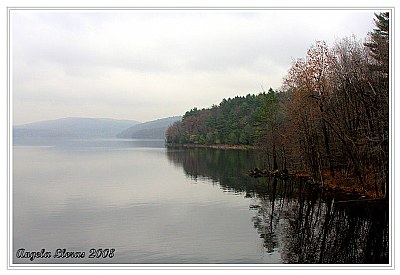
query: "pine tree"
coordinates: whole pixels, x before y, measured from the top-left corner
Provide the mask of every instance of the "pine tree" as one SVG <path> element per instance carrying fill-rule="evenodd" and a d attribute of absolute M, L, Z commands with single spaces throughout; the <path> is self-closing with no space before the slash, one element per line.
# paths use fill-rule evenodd
<path fill-rule="evenodd" d="M 381 71 L 386 74 L 390 73 L 389 72 L 389 12 L 385 12 L 383 13 L 375 14 L 375 18 L 374 20 L 376 27 L 373 31 L 369 33 L 369 37 L 370 41 L 364 44 L 369 50 L 371 57 L 377 62 L 374 64 L 375 70 Z"/>

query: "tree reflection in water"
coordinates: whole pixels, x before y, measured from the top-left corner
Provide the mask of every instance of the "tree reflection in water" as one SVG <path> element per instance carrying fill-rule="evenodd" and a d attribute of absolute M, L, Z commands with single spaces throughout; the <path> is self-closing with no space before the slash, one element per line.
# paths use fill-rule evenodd
<path fill-rule="evenodd" d="M 353 199 L 350 195 L 329 193 L 316 186 L 298 180 L 290 179 L 284 180 L 273 178 L 261 178 L 255 179 L 247 176 L 247 171 L 255 167 L 261 167 L 265 166 L 260 158 L 254 151 L 222 150 L 200 148 L 189 149 L 167 149 L 167 157 L 175 165 L 182 167 L 187 175 L 193 179 L 206 178 L 219 185 L 223 189 L 238 193 L 243 192 L 245 196 L 252 199 L 250 210 L 254 211 L 253 224 L 263 241 L 266 253 L 272 253 L 278 249 L 284 262 L 302 264 L 310 263 L 331 264 L 387 264 L 389 260 L 389 208 L 387 203 L 378 202 L 362 203 Z"/>
<path fill-rule="evenodd" d="M 318 189 L 306 184 L 299 183 L 299 190 L 297 199 L 285 209 L 290 214 L 285 227 L 284 242 L 282 256 L 287 263 L 332 263 L 345 264 L 368 263 L 373 264 L 388 263 L 389 239 L 388 205 L 384 203 L 362 203 L 354 201 L 335 201 L 335 194 L 327 194 Z"/>

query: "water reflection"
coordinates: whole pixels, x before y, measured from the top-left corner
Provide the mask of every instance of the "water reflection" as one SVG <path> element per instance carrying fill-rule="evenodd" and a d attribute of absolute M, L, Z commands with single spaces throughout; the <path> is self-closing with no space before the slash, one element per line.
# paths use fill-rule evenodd
<path fill-rule="evenodd" d="M 360 263 L 373 264 L 381 264 L 388 263 L 388 246 L 389 242 L 388 221 L 388 205 L 380 203 L 359 203 L 350 201 L 344 202 L 337 201 L 331 196 L 324 196 L 323 192 L 315 188 L 300 184 L 297 200 L 286 207 L 290 214 L 284 234 L 285 244 L 282 255 L 284 261 L 292 263 L 323 263 L 354 264 Z"/>
<path fill-rule="evenodd" d="M 254 179 L 246 175 L 247 171 L 252 168 L 262 166 L 260 156 L 253 152 L 228 150 L 220 150 L 200 148 L 190 149 L 167 149 L 167 158 L 175 165 L 183 167 L 185 174 L 195 180 L 202 177 L 210 179 L 216 184 L 218 183 L 222 189 L 234 192 L 243 192 L 246 197 L 252 198 L 252 202 L 249 206 L 254 215 L 251 221 L 263 241 L 264 247 L 266 253 L 280 252 L 283 262 L 301 264 L 387 264 L 389 260 L 389 219 L 388 204 L 380 202 L 362 203 L 353 200 L 349 195 L 328 193 L 315 186 L 291 179 L 283 180 L 272 178 L 262 178 Z"/>
<path fill-rule="evenodd" d="M 201 178 L 205 178 L 219 184 L 223 190 L 235 192 L 241 192 L 246 191 L 250 193 L 254 192 L 259 187 L 257 181 L 247 176 L 247 171 L 255 165 L 259 164 L 258 156 L 250 152 L 235 150 L 219 150 L 203 148 L 179 149 L 175 149 L 167 148 L 167 156 L 170 162 L 183 168 L 187 176 L 196 181 Z"/>

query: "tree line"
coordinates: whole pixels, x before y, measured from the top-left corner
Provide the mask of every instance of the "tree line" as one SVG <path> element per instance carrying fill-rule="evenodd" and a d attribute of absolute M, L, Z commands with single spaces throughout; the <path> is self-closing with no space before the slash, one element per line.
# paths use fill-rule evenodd
<path fill-rule="evenodd" d="M 262 106 L 265 100 L 270 97 L 270 93 L 274 93 L 271 88 L 268 94 L 264 92 L 257 95 L 237 96 L 234 98 L 223 99 L 219 105 L 214 105 L 210 108 L 200 110 L 196 108 L 194 108 L 184 114 L 182 121 L 175 122 L 167 131 L 166 136 L 168 143 L 183 144 L 187 143 L 198 144 L 206 144 L 253 145 L 256 143 L 261 127 L 259 124 L 259 117 L 263 108 Z"/>
<path fill-rule="evenodd" d="M 270 90 L 259 94 L 225 99 L 218 105 L 199 110 L 195 108 L 185 113 L 182 120 L 171 125 L 166 132 L 166 141 L 170 144 L 237 144 L 254 146 L 263 151 L 272 169 L 286 169 L 303 172 L 319 182 L 367 192 L 377 197 L 387 196 L 389 188 L 389 24 L 389 12 L 375 14 L 374 20 L 376 28 L 370 32 L 364 43 L 353 36 L 342 39 L 329 48 L 324 41 L 318 41 L 308 49 L 305 57 L 294 60 L 285 77 L 280 90 Z"/>

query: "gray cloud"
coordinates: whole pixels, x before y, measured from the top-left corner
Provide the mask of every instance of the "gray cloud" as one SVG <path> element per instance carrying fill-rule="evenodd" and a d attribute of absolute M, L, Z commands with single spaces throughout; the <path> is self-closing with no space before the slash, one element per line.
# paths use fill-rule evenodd
<path fill-rule="evenodd" d="M 325 40 L 332 44 L 336 39 L 354 34 L 362 39 L 373 27 L 373 11 L 341 10 L 315 10 L 201 11 L 134 11 L 130 10 L 116 11 L 62 11 L 16 10 L 11 13 L 13 80 L 14 124 L 66 116 L 86 116 L 124 118 L 144 121 L 161 117 L 181 114 L 193 106 L 204 107 L 219 103 L 222 98 L 261 92 L 260 86 L 278 88 L 293 58 L 304 56 L 307 49 L 317 40 Z M 39 111 L 33 114 L 24 108 L 34 108 Z"/>

